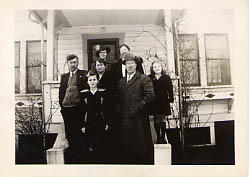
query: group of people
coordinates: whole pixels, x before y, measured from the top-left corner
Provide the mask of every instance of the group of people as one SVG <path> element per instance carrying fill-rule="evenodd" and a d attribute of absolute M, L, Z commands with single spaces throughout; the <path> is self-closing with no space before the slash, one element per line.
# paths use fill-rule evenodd
<path fill-rule="evenodd" d="M 119 59 L 110 62 L 107 57 L 110 52 L 110 47 L 101 46 L 96 55 L 98 58 L 91 65 L 90 71 L 86 71 L 78 69 L 78 57 L 73 54 L 67 56 L 68 73 L 62 75 L 59 93 L 59 102 L 65 126 L 65 132 L 69 145 L 68 151 L 71 152 L 72 163 L 82 163 L 81 154 L 87 163 L 107 163 L 130 164 L 154 164 L 154 149 L 151 134 L 149 115 L 154 115 L 154 124 L 157 136 L 157 143 L 167 143 L 165 139 L 165 133 L 166 125 L 164 120 L 166 116 L 170 115 L 170 105 L 173 101 L 173 86 L 170 78 L 163 70 L 162 64 L 158 61 L 152 63 L 150 76 L 144 74 L 142 63 L 142 58 L 130 53 L 130 49 L 128 45 L 124 44 L 120 46 L 120 55 Z"/>

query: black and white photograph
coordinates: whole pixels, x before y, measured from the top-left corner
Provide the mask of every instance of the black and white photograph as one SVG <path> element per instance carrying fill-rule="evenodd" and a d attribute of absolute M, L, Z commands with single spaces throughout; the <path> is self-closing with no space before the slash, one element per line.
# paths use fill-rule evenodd
<path fill-rule="evenodd" d="M 165 169 L 183 167 L 216 167 L 220 170 L 235 167 L 243 160 L 237 154 L 241 147 L 238 135 L 239 125 L 248 123 L 241 117 L 245 122 L 238 121 L 237 110 L 240 105 L 237 98 L 239 77 L 235 63 L 241 61 L 236 54 L 236 44 L 240 44 L 236 36 L 236 21 L 238 9 L 230 8 L 175 8 L 168 7 L 139 9 L 133 8 L 81 8 L 26 8 L 14 9 L 12 21 L 13 25 L 12 50 L 14 99 L 12 107 L 13 117 L 12 125 L 13 139 L 12 165 L 18 168 L 27 167 L 69 167 L 86 168 L 110 167 L 109 170 L 116 167 L 122 169 L 127 167 L 149 169 L 159 167 L 161 172 Z M 217 176 L 230 176 L 220 172 Z M 140 176 L 147 176 L 144 171 Z M 167 169 L 163 174 L 167 176 Z"/>

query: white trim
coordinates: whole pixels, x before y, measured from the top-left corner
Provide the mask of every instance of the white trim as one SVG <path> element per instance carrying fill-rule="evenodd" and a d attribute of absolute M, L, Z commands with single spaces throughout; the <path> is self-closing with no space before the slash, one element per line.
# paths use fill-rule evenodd
<path fill-rule="evenodd" d="M 27 58 L 27 41 L 25 40 L 21 40 L 20 43 L 20 94 L 24 94 L 27 93 L 27 66 L 26 62 Z"/>

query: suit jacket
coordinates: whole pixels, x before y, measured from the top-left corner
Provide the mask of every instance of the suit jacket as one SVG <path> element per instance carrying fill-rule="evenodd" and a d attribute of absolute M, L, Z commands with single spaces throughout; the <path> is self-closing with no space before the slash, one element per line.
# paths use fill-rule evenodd
<path fill-rule="evenodd" d="M 114 85 L 117 86 L 120 79 L 123 78 L 122 69 L 122 59 L 118 59 L 116 62 L 112 63 L 112 64 L 109 71 L 107 72 L 111 72 L 114 80 Z M 138 71 L 142 74 L 144 74 L 144 72 L 141 59 L 140 60 L 141 62 L 137 64 L 136 71 Z"/>
<path fill-rule="evenodd" d="M 70 77 L 70 72 L 69 72 L 65 74 L 62 74 L 61 79 L 61 81 L 59 91 L 59 103 L 62 108 L 62 103 L 65 96 L 68 83 L 69 75 Z M 82 90 L 86 89 L 88 87 L 87 83 L 87 79 L 86 74 L 87 76 L 87 71 L 83 70 L 79 70 L 79 68 L 76 72 L 77 77 L 76 78 L 77 85 L 80 93 L 81 89 Z M 82 105 L 84 104 L 84 100 L 81 98 L 80 97 L 80 101 Z"/>

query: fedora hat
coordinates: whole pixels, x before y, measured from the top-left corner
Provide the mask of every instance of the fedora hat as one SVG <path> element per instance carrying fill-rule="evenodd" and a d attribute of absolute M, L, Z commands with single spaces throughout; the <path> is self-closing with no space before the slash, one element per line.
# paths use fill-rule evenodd
<path fill-rule="evenodd" d="M 137 65 L 139 62 L 139 58 L 137 57 L 133 54 L 129 52 L 128 52 L 124 54 L 124 61 L 123 59 L 122 64 L 124 64 L 125 66 L 126 62 L 126 61 L 130 60 L 134 60 L 136 63 Z"/>
<path fill-rule="evenodd" d="M 110 47 L 106 46 L 100 46 L 100 49 L 96 52 L 96 56 L 99 57 L 99 52 L 102 51 L 106 50 L 107 54 L 108 55 L 111 51 Z"/>

